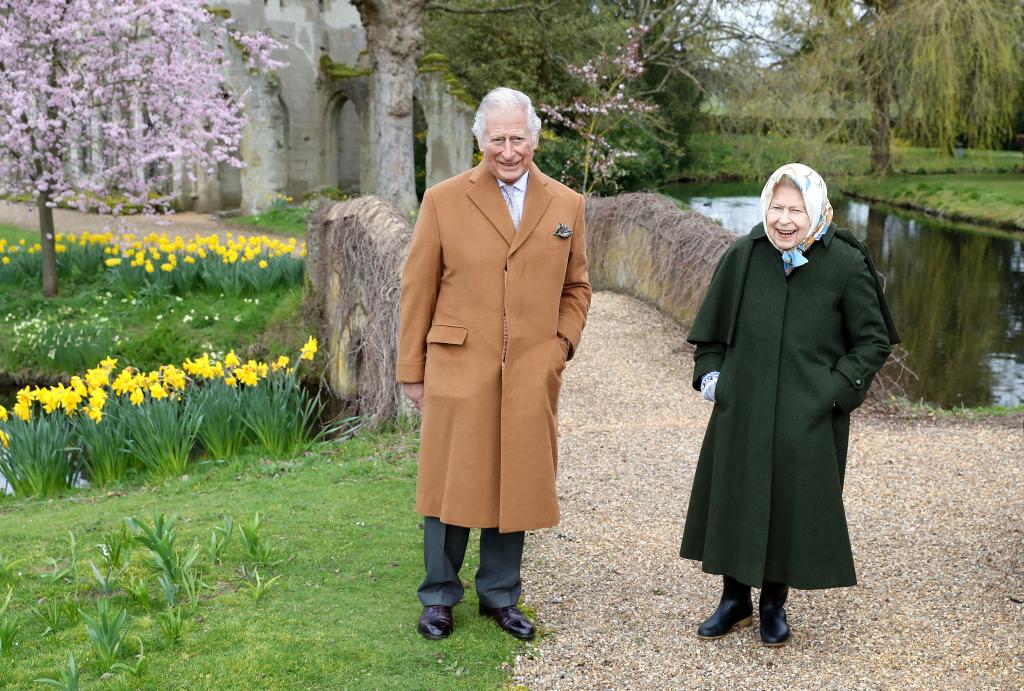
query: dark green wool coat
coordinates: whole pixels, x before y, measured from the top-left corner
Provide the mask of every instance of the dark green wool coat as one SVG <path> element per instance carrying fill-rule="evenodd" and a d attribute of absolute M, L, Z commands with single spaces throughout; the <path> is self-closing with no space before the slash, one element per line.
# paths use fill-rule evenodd
<path fill-rule="evenodd" d="M 701 561 L 705 572 L 729 575 L 746 584 L 759 587 L 764 581 L 781 582 L 802 590 L 855 585 L 856 579 L 842 498 L 851 411 L 862 404 L 875 373 L 882 367 L 893 345 L 899 342 L 873 264 L 865 248 L 847 231 L 831 227 L 807 252 L 808 263 L 785 275 L 779 251 L 771 245 L 761 223 L 725 251 L 687 339 L 696 345 L 693 385 L 698 391 L 703 374 L 719 370 L 715 403 L 699 456 L 679 555 Z"/>

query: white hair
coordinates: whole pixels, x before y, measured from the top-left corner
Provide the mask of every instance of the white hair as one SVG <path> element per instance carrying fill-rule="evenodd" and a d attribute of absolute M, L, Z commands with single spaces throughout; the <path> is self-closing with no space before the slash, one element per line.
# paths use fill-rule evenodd
<path fill-rule="evenodd" d="M 529 96 L 519 91 L 506 87 L 498 87 L 487 93 L 482 100 L 476 112 L 472 129 L 481 150 L 484 150 L 484 139 L 486 132 L 486 118 L 489 113 L 496 111 L 506 112 L 517 111 L 525 112 L 527 117 L 527 125 L 531 135 L 532 143 L 536 146 L 539 142 L 539 137 L 541 126 L 541 120 L 537 115 Z"/>

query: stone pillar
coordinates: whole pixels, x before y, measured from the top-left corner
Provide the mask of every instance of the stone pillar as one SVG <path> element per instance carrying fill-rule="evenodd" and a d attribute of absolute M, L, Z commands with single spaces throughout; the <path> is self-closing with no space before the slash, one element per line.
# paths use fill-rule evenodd
<path fill-rule="evenodd" d="M 426 168 L 426 185 L 429 187 L 468 169 L 473 166 L 474 139 L 471 131 L 474 112 L 469 106 L 448 93 L 447 86 L 438 72 L 427 72 L 419 74 L 416 87 L 416 96 L 422 107 L 428 126 Z"/>
<path fill-rule="evenodd" d="M 215 168 L 212 174 L 198 165 L 188 163 L 195 168 L 195 181 L 193 185 L 193 210 L 200 213 L 210 213 L 220 209 L 220 186 Z"/>
<path fill-rule="evenodd" d="M 240 145 L 241 157 L 245 164 L 241 171 L 241 210 L 243 214 L 254 214 L 264 209 L 275 194 L 283 194 L 287 183 L 287 169 L 285 135 L 285 120 L 287 116 L 281 99 L 277 80 L 270 76 L 258 76 L 249 91 L 246 100 L 247 123 L 243 130 Z"/>

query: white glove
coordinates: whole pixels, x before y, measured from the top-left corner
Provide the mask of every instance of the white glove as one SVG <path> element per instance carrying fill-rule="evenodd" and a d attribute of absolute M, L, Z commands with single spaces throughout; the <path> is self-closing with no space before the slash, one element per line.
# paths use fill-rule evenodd
<path fill-rule="evenodd" d="M 711 402 L 715 402 L 715 394 L 716 386 L 720 373 L 717 371 L 706 373 L 702 378 L 700 386 L 703 399 Z"/>

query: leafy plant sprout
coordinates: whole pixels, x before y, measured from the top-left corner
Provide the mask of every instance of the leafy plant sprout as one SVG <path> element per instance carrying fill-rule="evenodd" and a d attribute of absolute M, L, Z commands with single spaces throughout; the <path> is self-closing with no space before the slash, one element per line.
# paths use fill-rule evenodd
<path fill-rule="evenodd" d="M 120 608 L 116 611 L 112 611 L 108 600 L 102 599 L 97 602 L 97 611 L 95 615 L 91 615 L 83 610 L 79 613 L 86 626 L 88 635 L 101 672 L 109 672 L 122 651 L 125 634 L 127 630 L 127 613 L 124 608 Z"/>
<path fill-rule="evenodd" d="M 73 653 L 69 653 L 66 666 L 60 670 L 60 679 L 44 678 L 37 678 L 33 682 L 46 686 L 50 686 L 65 691 L 78 691 L 79 685 L 79 673 Z"/>
<path fill-rule="evenodd" d="M 270 589 L 277 580 L 281 578 L 280 574 L 268 580 L 264 581 L 259 574 L 258 568 L 254 568 L 250 571 L 243 566 L 244 585 L 250 593 L 254 601 L 259 601 Z"/>

